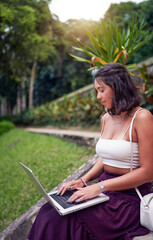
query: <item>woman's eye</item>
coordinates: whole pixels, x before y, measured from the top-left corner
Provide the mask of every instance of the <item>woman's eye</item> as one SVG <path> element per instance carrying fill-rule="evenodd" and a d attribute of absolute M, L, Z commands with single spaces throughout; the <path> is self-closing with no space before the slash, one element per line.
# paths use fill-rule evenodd
<path fill-rule="evenodd" d="M 96 93 L 96 94 L 101 93 L 105 92 L 104 91 L 104 88 L 103 90 L 97 89 L 99 90 L 95 89 L 94 89 Z"/>

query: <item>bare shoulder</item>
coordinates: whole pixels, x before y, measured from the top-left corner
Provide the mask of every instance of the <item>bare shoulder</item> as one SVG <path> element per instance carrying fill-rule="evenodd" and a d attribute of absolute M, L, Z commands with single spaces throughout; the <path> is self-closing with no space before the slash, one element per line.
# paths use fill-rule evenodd
<path fill-rule="evenodd" d="M 104 113 L 106 114 L 102 115 L 101 120 L 101 124 L 100 122 L 101 127 L 102 127 L 104 123 L 107 119 L 109 114 L 108 113 Z"/>
<path fill-rule="evenodd" d="M 101 122 L 102 122 L 108 119 L 109 115 L 110 114 L 107 113 L 103 114 L 101 118 Z"/>
<path fill-rule="evenodd" d="M 148 121 L 153 123 L 153 116 L 149 110 L 145 109 L 141 109 L 141 111 L 139 111 L 136 117 L 136 122 L 139 123 L 145 123 L 143 122 L 147 123 Z"/>
<path fill-rule="evenodd" d="M 135 119 L 135 127 L 138 132 L 141 132 L 139 131 L 143 132 L 143 130 L 145 134 L 145 132 L 152 133 L 153 133 L 153 114 L 152 116 L 151 112 L 146 109 L 141 109 L 143 110 L 139 111 Z"/>

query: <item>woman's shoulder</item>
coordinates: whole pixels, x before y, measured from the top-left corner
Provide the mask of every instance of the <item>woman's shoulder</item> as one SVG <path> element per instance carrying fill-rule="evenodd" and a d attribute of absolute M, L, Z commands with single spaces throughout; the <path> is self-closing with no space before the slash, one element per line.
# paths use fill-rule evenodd
<path fill-rule="evenodd" d="M 103 127 L 105 122 L 107 119 L 109 114 L 107 113 L 105 113 L 101 115 L 101 119 L 100 124 L 102 130 L 102 126 Z"/>
<path fill-rule="evenodd" d="M 136 118 L 137 121 L 144 121 L 148 120 L 153 121 L 153 117 L 152 113 L 148 110 L 144 108 L 139 108 L 138 111 Z"/>
<path fill-rule="evenodd" d="M 141 130 L 145 129 L 149 128 L 147 129 L 150 129 L 150 131 L 152 131 L 153 125 L 153 117 L 152 113 L 148 110 L 144 108 L 140 108 L 140 109 L 137 114 L 135 120 L 135 126 L 136 128 L 140 128 Z"/>
<path fill-rule="evenodd" d="M 101 117 L 101 123 L 108 119 L 109 117 L 109 113 L 105 112 L 107 113 L 102 114 Z"/>

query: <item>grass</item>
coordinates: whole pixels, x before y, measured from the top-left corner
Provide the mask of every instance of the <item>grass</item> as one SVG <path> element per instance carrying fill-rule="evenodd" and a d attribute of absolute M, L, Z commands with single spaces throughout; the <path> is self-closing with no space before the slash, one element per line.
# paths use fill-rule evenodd
<path fill-rule="evenodd" d="M 14 129 L 0 137 L 0 231 L 7 227 L 10 223 L 22 214 L 42 197 L 34 186 L 22 168 L 19 164 L 20 161 L 33 170 L 33 171 L 48 192 L 90 158 L 94 154 L 94 150 L 64 141 L 56 137 L 49 136 L 38 134 L 30 133 L 20 129 Z"/>

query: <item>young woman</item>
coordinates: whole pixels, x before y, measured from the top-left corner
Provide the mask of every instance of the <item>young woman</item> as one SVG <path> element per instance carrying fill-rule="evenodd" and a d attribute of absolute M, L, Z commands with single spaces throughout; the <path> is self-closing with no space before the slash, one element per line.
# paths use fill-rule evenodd
<path fill-rule="evenodd" d="M 47 203 L 42 207 L 34 223 L 28 236 L 29 239 L 36 240 L 100 240 L 128 240 L 132 239 L 136 236 L 141 236 L 146 234 L 150 231 L 140 225 L 140 200 L 134 188 L 138 187 L 143 196 L 151 192 L 151 182 L 153 178 L 153 118 L 151 113 L 147 110 L 139 107 L 141 99 L 131 77 L 123 66 L 117 63 L 109 63 L 99 70 L 95 77 L 94 85 L 97 93 L 97 98 L 101 103 L 107 109 L 107 113 L 101 118 L 101 136 L 96 146 L 96 151 L 100 157 L 94 167 L 80 179 L 63 184 L 59 190 L 58 194 L 63 194 L 69 188 L 78 190 L 70 197 L 69 202 L 80 201 L 92 198 L 103 192 L 110 197 L 109 201 L 97 205 L 65 216 L 61 216 Z M 83 187 L 86 182 L 99 176 L 99 182 L 84 188 Z M 131 144 L 133 151 L 133 161 L 131 166 Z"/>

